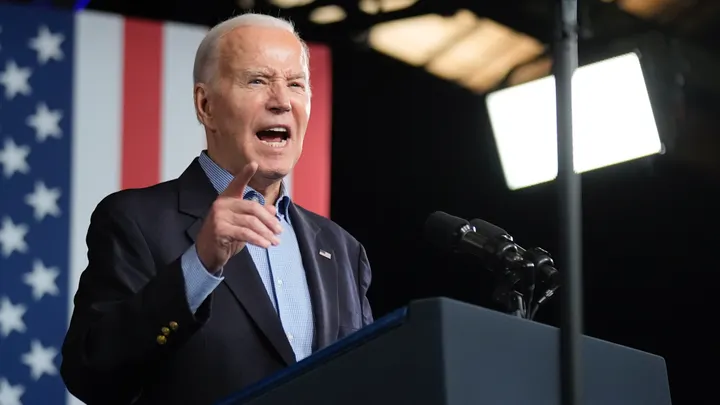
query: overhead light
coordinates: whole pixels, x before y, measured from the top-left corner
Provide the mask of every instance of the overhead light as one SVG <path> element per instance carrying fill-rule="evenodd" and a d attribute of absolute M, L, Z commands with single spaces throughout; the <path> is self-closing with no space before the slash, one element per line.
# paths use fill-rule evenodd
<path fill-rule="evenodd" d="M 370 46 L 381 52 L 415 66 L 424 66 L 429 72 L 446 79 L 454 81 L 472 90 L 484 92 L 496 86 L 515 65 L 533 60 L 544 52 L 544 46 L 534 39 L 486 18 L 479 18 L 472 12 L 460 9 L 455 15 L 448 17 L 433 14 L 381 23 L 372 27 L 369 36 Z"/>
<path fill-rule="evenodd" d="M 419 0 L 361 0 L 359 4 L 360 10 L 368 14 L 376 14 L 380 12 L 393 12 L 408 8 L 415 4 Z"/>
<path fill-rule="evenodd" d="M 507 74 L 516 65 L 532 60 L 544 52 L 544 46 L 536 40 L 491 20 L 482 18 L 477 22 L 474 29 L 427 64 L 427 70 L 441 77 L 458 82 L 466 87 L 478 91 L 485 92 L 496 86 Z"/>
<path fill-rule="evenodd" d="M 380 1 L 376 0 L 360 0 L 358 8 L 365 13 L 373 15 L 379 13 L 381 9 Z"/>
<path fill-rule="evenodd" d="M 629 13 L 642 18 L 653 19 L 660 17 L 668 12 L 673 13 L 677 12 L 680 9 L 689 7 L 694 3 L 693 1 L 683 0 L 617 0 L 616 2 L 619 8 Z"/>
<path fill-rule="evenodd" d="M 514 86 L 542 78 L 552 73 L 553 61 L 551 57 L 547 56 L 522 65 L 516 66 L 512 72 L 508 75 L 507 82 L 507 86 Z"/>
<path fill-rule="evenodd" d="M 639 58 L 634 52 L 578 68 L 573 77 L 573 123 L 574 163 L 577 172 L 584 172 L 662 152 L 663 148 L 651 105 Z M 553 180 L 557 175 L 557 138 L 555 80 L 553 75 L 544 78 L 491 93 L 486 99 L 491 124 L 507 185 L 512 190 L 518 189 Z"/>
<path fill-rule="evenodd" d="M 376 50 L 415 66 L 420 66 L 426 64 L 439 51 L 443 49 L 452 40 L 460 34 L 473 28 L 476 23 L 476 18 L 472 12 L 461 10 L 451 17 L 444 17 L 434 14 L 390 21 L 378 24 L 371 28 L 368 39 L 370 46 Z"/>
<path fill-rule="evenodd" d="M 304 6 L 312 3 L 316 0 L 270 0 L 270 4 L 282 8 L 290 8 Z"/>
<path fill-rule="evenodd" d="M 343 8 L 336 5 L 329 5 L 316 8 L 311 13 L 309 19 L 313 22 L 317 24 L 328 24 L 337 22 L 341 21 L 346 18 L 346 13 Z"/>

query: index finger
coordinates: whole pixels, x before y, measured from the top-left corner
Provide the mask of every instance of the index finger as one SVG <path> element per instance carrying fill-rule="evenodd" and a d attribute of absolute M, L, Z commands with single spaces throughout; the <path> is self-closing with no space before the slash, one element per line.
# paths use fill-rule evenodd
<path fill-rule="evenodd" d="M 222 194 L 224 196 L 228 196 L 233 197 L 242 198 L 244 190 L 258 169 L 258 165 L 255 161 L 247 164 L 239 174 L 235 176 L 228 186 Z"/>

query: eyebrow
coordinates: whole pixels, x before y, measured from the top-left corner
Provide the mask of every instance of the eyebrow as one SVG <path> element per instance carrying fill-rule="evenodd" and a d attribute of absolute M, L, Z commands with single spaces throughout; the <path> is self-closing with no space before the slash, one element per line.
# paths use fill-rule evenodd
<path fill-rule="evenodd" d="M 299 80 L 297 79 L 307 80 L 306 74 L 303 72 L 299 73 L 295 73 L 288 76 L 288 79 L 293 80 Z"/>
<path fill-rule="evenodd" d="M 260 68 L 261 69 L 246 69 L 243 75 L 251 77 L 255 76 L 272 77 L 277 75 L 272 70 Z M 296 80 L 301 79 L 306 80 L 307 78 L 304 72 L 294 73 L 287 76 L 287 79 L 292 80 Z"/>

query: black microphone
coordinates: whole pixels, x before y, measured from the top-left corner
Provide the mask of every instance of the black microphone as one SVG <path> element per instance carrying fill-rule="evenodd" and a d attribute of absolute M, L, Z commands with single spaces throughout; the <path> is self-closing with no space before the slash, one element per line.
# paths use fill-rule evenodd
<path fill-rule="evenodd" d="M 516 246 L 508 236 L 506 232 L 477 232 L 467 220 L 453 216 L 441 211 L 437 211 L 430 215 L 425 224 L 424 231 L 426 240 L 436 248 L 441 251 L 449 253 L 467 253 L 480 258 L 490 270 L 499 274 L 509 286 L 513 287 L 525 278 L 523 274 L 528 272 L 526 267 L 533 267 L 532 263 L 522 257 L 519 253 Z"/>
<path fill-rule="evenodd" d="M 532 262 L 537 272 L 536 276 L 536 280 L 544 291 L 543 295 L 538 298 L 537 305 L 541 304 L 551 297 L 555 292 L 559 286 L 559 275 L 558 271 L 554 266 L 554 262 L 548 252 L 538 247 L 527 250 L 516 244 L 515 248 L 522 257 Z M 480 219 L 472 219 L 469 223 L 479 233 L 489 235 L 502 235 L 509 240 L 514 240 L 505 230 L 495 225 Z"/>

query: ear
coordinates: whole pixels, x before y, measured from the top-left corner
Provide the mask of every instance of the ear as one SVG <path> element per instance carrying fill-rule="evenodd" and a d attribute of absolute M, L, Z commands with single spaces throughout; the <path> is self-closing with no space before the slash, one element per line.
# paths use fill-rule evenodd
<path fill-rule="evenodd" d="M 202 124 L 210 130 L 215 130 L 213 117 L 209 95 L 209 90 L 206 84 L 199 83 L 194 86 L 194 105 L 197 118 Z"/>

